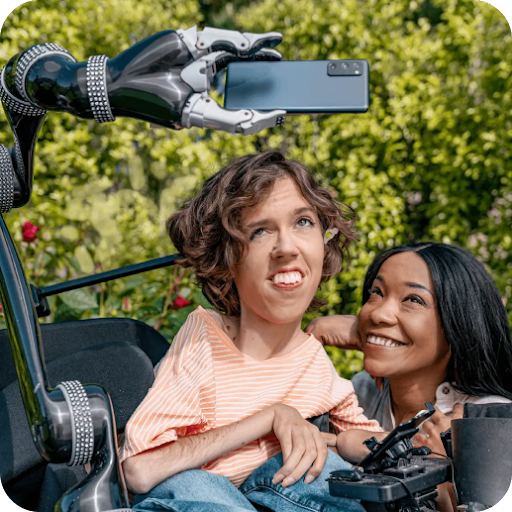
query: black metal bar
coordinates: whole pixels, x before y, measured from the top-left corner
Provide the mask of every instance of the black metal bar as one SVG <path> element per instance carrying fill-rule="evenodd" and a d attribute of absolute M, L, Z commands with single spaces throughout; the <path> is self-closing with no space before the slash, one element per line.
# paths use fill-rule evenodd
<path fill-rule="evenodd" d="M 84 287 L 89 286 L 140 273 L 172 265 L 182 256 L 178 254 L 168 256 L 151 260 L 145 262 L 127 266 L 93 275 L 57 284 L 41 288 L 38 291 L 39 297 L 45 297 Z"/>
<path fill-rule="evenodd" d="M 61 389 L 49 389 L 39 325 L 33 301 L 20 259 L 2 215 L 0 215 L 0 300 L 5 316 L 24 407 L 34 442 L 42 457 L 49 462 L 65 463 L 70 461 L 74 444 L 72 431 L 79 423 L 70 410 Z M 129 503 L 123 476 L 117 455 L 115 421 L 109 396 L 104 389 L 96 385 L 86 385 L 84 388 L 88 398 L 94 430 L 94 455 L 91 462 L 92 470 L 86 479 L 75 486 L 60 500 L 55 510 L 59 512 L 101 512 L 107 510 L 128 510 Z"/>
<path fill-rule="evenodd" d="M 62 446 L 56 439 L 50 439 L 49 431 L 67 430 L 63 426 L 70 417 L 63 411 L 56 411 L 60 406 L 65 406 L 61 391 L 52 390 L 49 395 L 47 391 L 48 382 L 44 365 L 44 358 L 38 321 L 29 289 L 17 251 L 2 216 L 0 214 L 0 297 L 3 308 L 25 409 L 35 444 L 43 457 L 54 462 L 68 462 L 72 445 L 65 439 Z M 63 412 L 59 416 L 56 412 Z"/>

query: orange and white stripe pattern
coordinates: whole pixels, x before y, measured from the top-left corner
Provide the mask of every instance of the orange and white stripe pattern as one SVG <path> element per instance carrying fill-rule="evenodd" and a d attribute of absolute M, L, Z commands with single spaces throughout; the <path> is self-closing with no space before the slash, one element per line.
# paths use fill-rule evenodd
<path fill-rule="evenodd" d="M 199 308 L 190 315 L 175 338 L 168 352 L 159 364 L 154 385 L 127 424 L 120 450 L 121 462 L 132 456 L 177 440 L 181 437 L 224 426 L 252 415 L 276 403 L 282 403 L 296 408 L 305 419 L 330 411 L 331 422 L 338 432 L 354 428 L 381 432 L 378 422 L 366 418 L 358 404 L 351 382 L 339 376 L 321 344 L 311 335 L 307 341 L 288 354 L 262 361 L 255 360 L 241 353 L 212 317 L 219 312 Z M 259 466 L 281 450 L 277 438 L 272 434 L 248 444 L 203 466 L 204 470 L 227 477 L 237 487 Z"/>

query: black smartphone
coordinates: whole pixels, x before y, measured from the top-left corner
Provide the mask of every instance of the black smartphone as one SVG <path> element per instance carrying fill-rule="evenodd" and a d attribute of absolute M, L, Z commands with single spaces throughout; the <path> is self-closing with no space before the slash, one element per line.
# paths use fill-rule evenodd
<path fill-rule="evenodd" d="M 347 113 L 365 113 L 369 108 L 369 66 L 366 60 L 326 60 L 322 61 L 265 61 L 233 62 L 228 65 L 226 81 L 224 107 L 228 109 L 251 109 L 265 111 L 280 109 L 286 110 L 288 114 L 324 114 Z"/>

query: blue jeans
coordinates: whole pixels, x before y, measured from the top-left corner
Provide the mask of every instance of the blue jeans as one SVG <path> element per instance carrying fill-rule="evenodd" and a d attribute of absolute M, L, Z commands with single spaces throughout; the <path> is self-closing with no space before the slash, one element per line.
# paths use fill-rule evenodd
<path fill-rule="evenodd" d="M 256 469 L 238 490 L 227 478 L 196 469 L 184 471 L 163 482 L 144 495 L 136 495 L 132 509 L 137 512 L 255 512 L 262 509 L 280 512 L 366 512 L 359 502 L 352 500 L 330 496 L 326 479 L 331 472 L 348 466 L 341 457 L 330 451 L 321 475 L 310 484 L 305 484 L 304 477 L 293 485 L 285 488 L 280 484 L 274 485 L 271 480 L 283 463 L 281 452 Z"/>

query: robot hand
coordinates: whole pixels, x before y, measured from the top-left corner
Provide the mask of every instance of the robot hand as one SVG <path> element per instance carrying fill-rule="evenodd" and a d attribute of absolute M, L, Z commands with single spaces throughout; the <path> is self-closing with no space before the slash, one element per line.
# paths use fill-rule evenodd
<path fill-rule="evenodd" d="M 262 48 L 268 46 L 274 46 L 281 41 L 281 34 L 274 32 L 263 34 L 240 33 L 235 31 L 207 28 L 198 34 L 195 26 L 185 31 L 177 30 L 180 36 L 193 56 L 196 60 L 184 67 L 180 75 L 183 81 L 189 85 L 195 92 L 188 98 L 182 113 L 182 125 L 188 128 L 192 126 L 222 130 L 231 133 L 254 134 L 265 128 L 280 125 L 284 122 L 286 111 L 278 110 L 267 112 L 261 112 L 254 110 L 227 110 L 221 107 L 209 97 L 208 92 L 216 73 L 230 62 L 241 59 L 272 60 L 278 60 L 282 57 L 276 50 Z"/>

